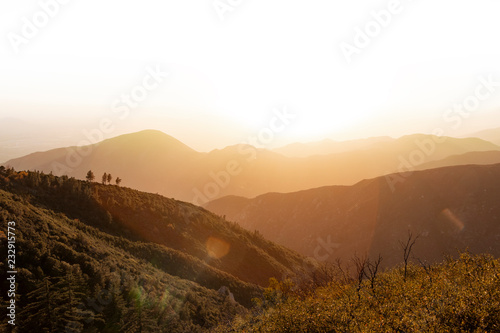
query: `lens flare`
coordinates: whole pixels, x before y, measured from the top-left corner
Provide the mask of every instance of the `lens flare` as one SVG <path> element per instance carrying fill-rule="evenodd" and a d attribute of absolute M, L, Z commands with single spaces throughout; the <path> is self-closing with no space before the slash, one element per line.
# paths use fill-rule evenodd
<path fill-rule="evenodd" d="M 454 228 L 455 229 L 459 232 L 460 232 L 465 228 L 465 224 L 449 209 L 447 208 L 443 210 L 441 214 L 447 219 Z"/>
<path fill-rule="evenodd" d="M 206 248 L 208 253 L 210 257 L 215 259 L 219 259 L 223 257 L 229 253 L 230 249 L 230 244 L 223 240 L 213 237 L 209 237 L 206 243 Z"/>

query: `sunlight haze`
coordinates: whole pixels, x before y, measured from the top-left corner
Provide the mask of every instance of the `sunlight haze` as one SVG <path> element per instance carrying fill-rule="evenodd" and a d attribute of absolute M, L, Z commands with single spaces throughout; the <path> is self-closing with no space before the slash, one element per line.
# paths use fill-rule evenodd
<path fill-rule="evenodd" d="M 500 3 L 493 1 L 399 1 L 398 13 L 391 16 L 389 23 L 348 61 L 341 48 L 343 42 L 353 45 L 357 30 L 374 20 L 373 15 L 389 8 L 391 1 L 316 1 L 312 2 L 244 0 L 221 17 L 211 1 L 91 1 L 70 1 L 60 5 L 54 16 L 26 43 L 12 47 L 12 33 L 21 35 L 24 16 L 30 20 L 41 8 L 37 1 L 0 2 L 0 32 L 3 37 L 0 52 L 0 119 L 11 118 L 21 121 L 29 132 L 37 125 L 60 128 L 55 146 L 76 144 L 83 138 L 82 130 L 96 128 L 102 118 L 111 118 L 114 125 L 109 137 L 149 128 L 162 130 L 197 150 L 206 151 L 243 142 L 268 127 L 275 109 L 285 107 L 297 116 L 266 145 L 275 147 L 298 141 L 306 142 L 328 138 L 344 140 L 380 135 L 400 136 L 413 133 L 430 133 L 441 127 L 448 136 L 457 136 L 500 125 L 491 119 L 498 113 L 499 92 L 493 93 L 459 122 L 444 119 L 447 110 L 474 93 L 480 77 L 492 76 L 497 85 L 500 80 L 499 49 L 496 32 L 500 31 L 499 11 Z M 113 111 L 113 103 L 142 82 L 149 68 L 159 67 L 169 75 L 121 120 Z"/>

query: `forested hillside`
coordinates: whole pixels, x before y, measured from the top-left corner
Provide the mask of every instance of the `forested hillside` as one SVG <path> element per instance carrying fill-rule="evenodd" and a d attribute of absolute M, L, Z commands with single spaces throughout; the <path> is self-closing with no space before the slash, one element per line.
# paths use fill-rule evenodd
<path fill-rule="evenodd" d="M 398 252 L 400 240 L 404 239 L 409 230 L 420 238 L 414 249 L 414 257 L 423 261 L 439 262 L 447 255 L 456 255 L 457 251 L 469 250 L 473 254 L 487 253 L 500 257 L 500 164 L 490 165 L 463 165 L 391 175 L 362 181 L 352 186 L 331 186 L 290 193 L 269 193 L 252 199 L 230 196 L 210 202 L 206 208 L 218 214 L 224 214 L 230 220 L 238 223 L 249 230 L 258 230 L 268 239 L 306 255 L 333 262 L 338 258 L 348 260 L 356 253 L 374 258 L 383 255 L 385 267 L 392 267 L 402 261 Z"/>
<path fill-rule="evenodd" d="M 17 282 L 18 287 L 16 328 L 18 332 L 91 332 L 200 332 L 247 310 L 253 297 L 258 296 L 270 277 L 279 277 L 306 270 L 307 265 L 303 257 L 263 239 L 261 235 L 244 231 L 240 227 L 197 207 L 170 199 L 115 186 L 80 181 L 66 177 L 57 177 L 37 172 L 16 172 L 10 169 L 0 168 L 0 222 L 4 229 L 0 233 L 1 252 L 7 254 L 7 222 L 15 221 Z M 6 295 L 8 281 L 2 279 L 2 294 Z M 4 277 L 7 270 L 6 263 L 2 260 L 0 271 Z"/>

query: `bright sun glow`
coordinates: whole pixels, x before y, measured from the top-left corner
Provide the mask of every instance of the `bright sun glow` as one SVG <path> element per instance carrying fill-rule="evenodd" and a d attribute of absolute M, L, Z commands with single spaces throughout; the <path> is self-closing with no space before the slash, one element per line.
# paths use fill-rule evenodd
<path fill-rule="evenodd" d="M 4 37 L 1 50 L 0 118 L 13 117 L 27 125 L 44 123 L 46 129 L 55 124 L 64 124 L 71 132 L 59 132 L 59 141 L 74 145 L 83 138 L 82 131 L 92 129 L 104 118 L 113 118 L 114 129 L 107 137 L 148 128 L 160 129 L 199 150 L 208 150 L 244 141 L 250 135 L 256 135 L 268 126 L 276 107 L 287 106 L 298 117 L 275 136 L 269 147 L 294 142 L 329 138 L 340 140 L 380 135 L 398 136 L 418 132 L 428 133 L 442 125 L 446 110 L 473 92 L 480 76 L 499 75 L 498 56 L 500 52 L 494 31 L 500 31 L 500 22 L 496 16 L 500 9 L 499 2 L 442 1 L 438 3 L 401 1 L 386 19 L 378 17 L 390 9 L 387 1 L 335 2 L 324 0 L 310 4 L 282 0 L 265 3 L 246 1 L 222 16 L 207 2 L 140 2 L 90 0 L 62 5 L 46 26 L 38 29 L 36 35 L 20 42 L 11 36 L 23 36 L 23 16 L 29 19 L 42 10 L 37 3 L 4 2 L 0 4 L 0 31 Z M 126 117 L 113 109 L 115 101 L 142 84 L 148 68 L 158 66 L 169 74 L 159 85 L 138 99 Z M 482 103 L 464 125 L 452 130 L 457 135 L 496 125 L 491 123 L 500 94 L 493 95 Z"/>

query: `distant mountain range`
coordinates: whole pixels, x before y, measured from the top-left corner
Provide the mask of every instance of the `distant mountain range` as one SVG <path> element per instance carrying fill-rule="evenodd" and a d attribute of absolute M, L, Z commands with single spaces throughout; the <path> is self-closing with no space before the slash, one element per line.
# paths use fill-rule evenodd
<path fill-rule="evenodd" d="M 390 137 L 373 137 L 375 138 L 360 139 L 356 140 L 342 141 L 340 142 L 329 139 L 322 140 L 322 141 L 306 143 L 294 143 L 278 148 L 272 150 L 287 157 L 306 157 L 316 155 L 325 155 L 339 153 L 368 148 L 373 144 L 381 142 L 388 142 L 396 140 Z"/>
<path fill-rule="evenodd" d="M 322 260 L 332 261 L 338 258 L 347 260 L 355 254 L 375 257 L 381 254 L 386 265 L 391 266 L 402 261 L 399 241 L 406 241 L 408 231 L 419 236 L 414 249 L 414 257 L 423 261 L 434 262 L 442 260 L 444 255 L 452 255 L 467 249 L 473 253 L 489 253 L 500 257 L 500 164 L 486 166 L 464 165 L 415 172 L 410 175 L 393 175 L 362 181 L 352 186 L 338 186 L 324 187 L 286 194 L 270 193 L 251 199 L 233 196 L 218 199 L 207 204 L 206 208 L 218 214 L 223 214 L 229 219 L 250 230 L 257 230 L 269 239 L 306 255 Z"/>
<path fill-rule="evenodd" d="M 489 129 L 477 132 L 469 135 L 469 137 L 475 137 L 480 138 L 484 140 L 489 141 L 497 145 L 500 145 L 500 128 L 496 128 L 492 129 Z"/>
<path fill-rule="evenodd" d="M 392 139 L 386 137 L 332 144 L 338 152 L 331 154 L 323 154 L 305 157 L 287 157 L 275 152 L 246 145 L 232 146 L 206 153 L 197 152 L 174 138 L 158 131 L 148 130 L 108 139 L 91 146 L 62 148 L 32 154 L 8 161 L 3 165 L 13 167 L 17 170 L 38 170 L 57 175 L 65 174 L 81 179 L 92 169 L 98 178 L 105 172 L 124 180 L 122 185 L 199 204 L 227 195 L 251 197 L 269 192 L 289 192 L 329 185 L 351 185 L 363 179 L 371 178 L 394 172 L 415 169 L 432 162 L 434 167 L 449 164 L 451 160 L 442 160 L 451 156 L 469 153 L 499 151 L 500 147 L 490 142 L 476 138 L 440 138 L 428 135 L 418 134 Z M 484 161 L 483 155 L 477 155 L 480 161 Z"/>
<path fill-rule="evenodd" d="M 441 160 L 425 163 L 415 168 L 417 170 L 422 170 L 448 166 L 469 165 L 475 164 L 476 165 L 482 165 L 495 164 L 500 163 L 500 151 L 487 151 L 483 152 L 471 152 L 459 155 L 453 155 L 445 158 Z"/>

